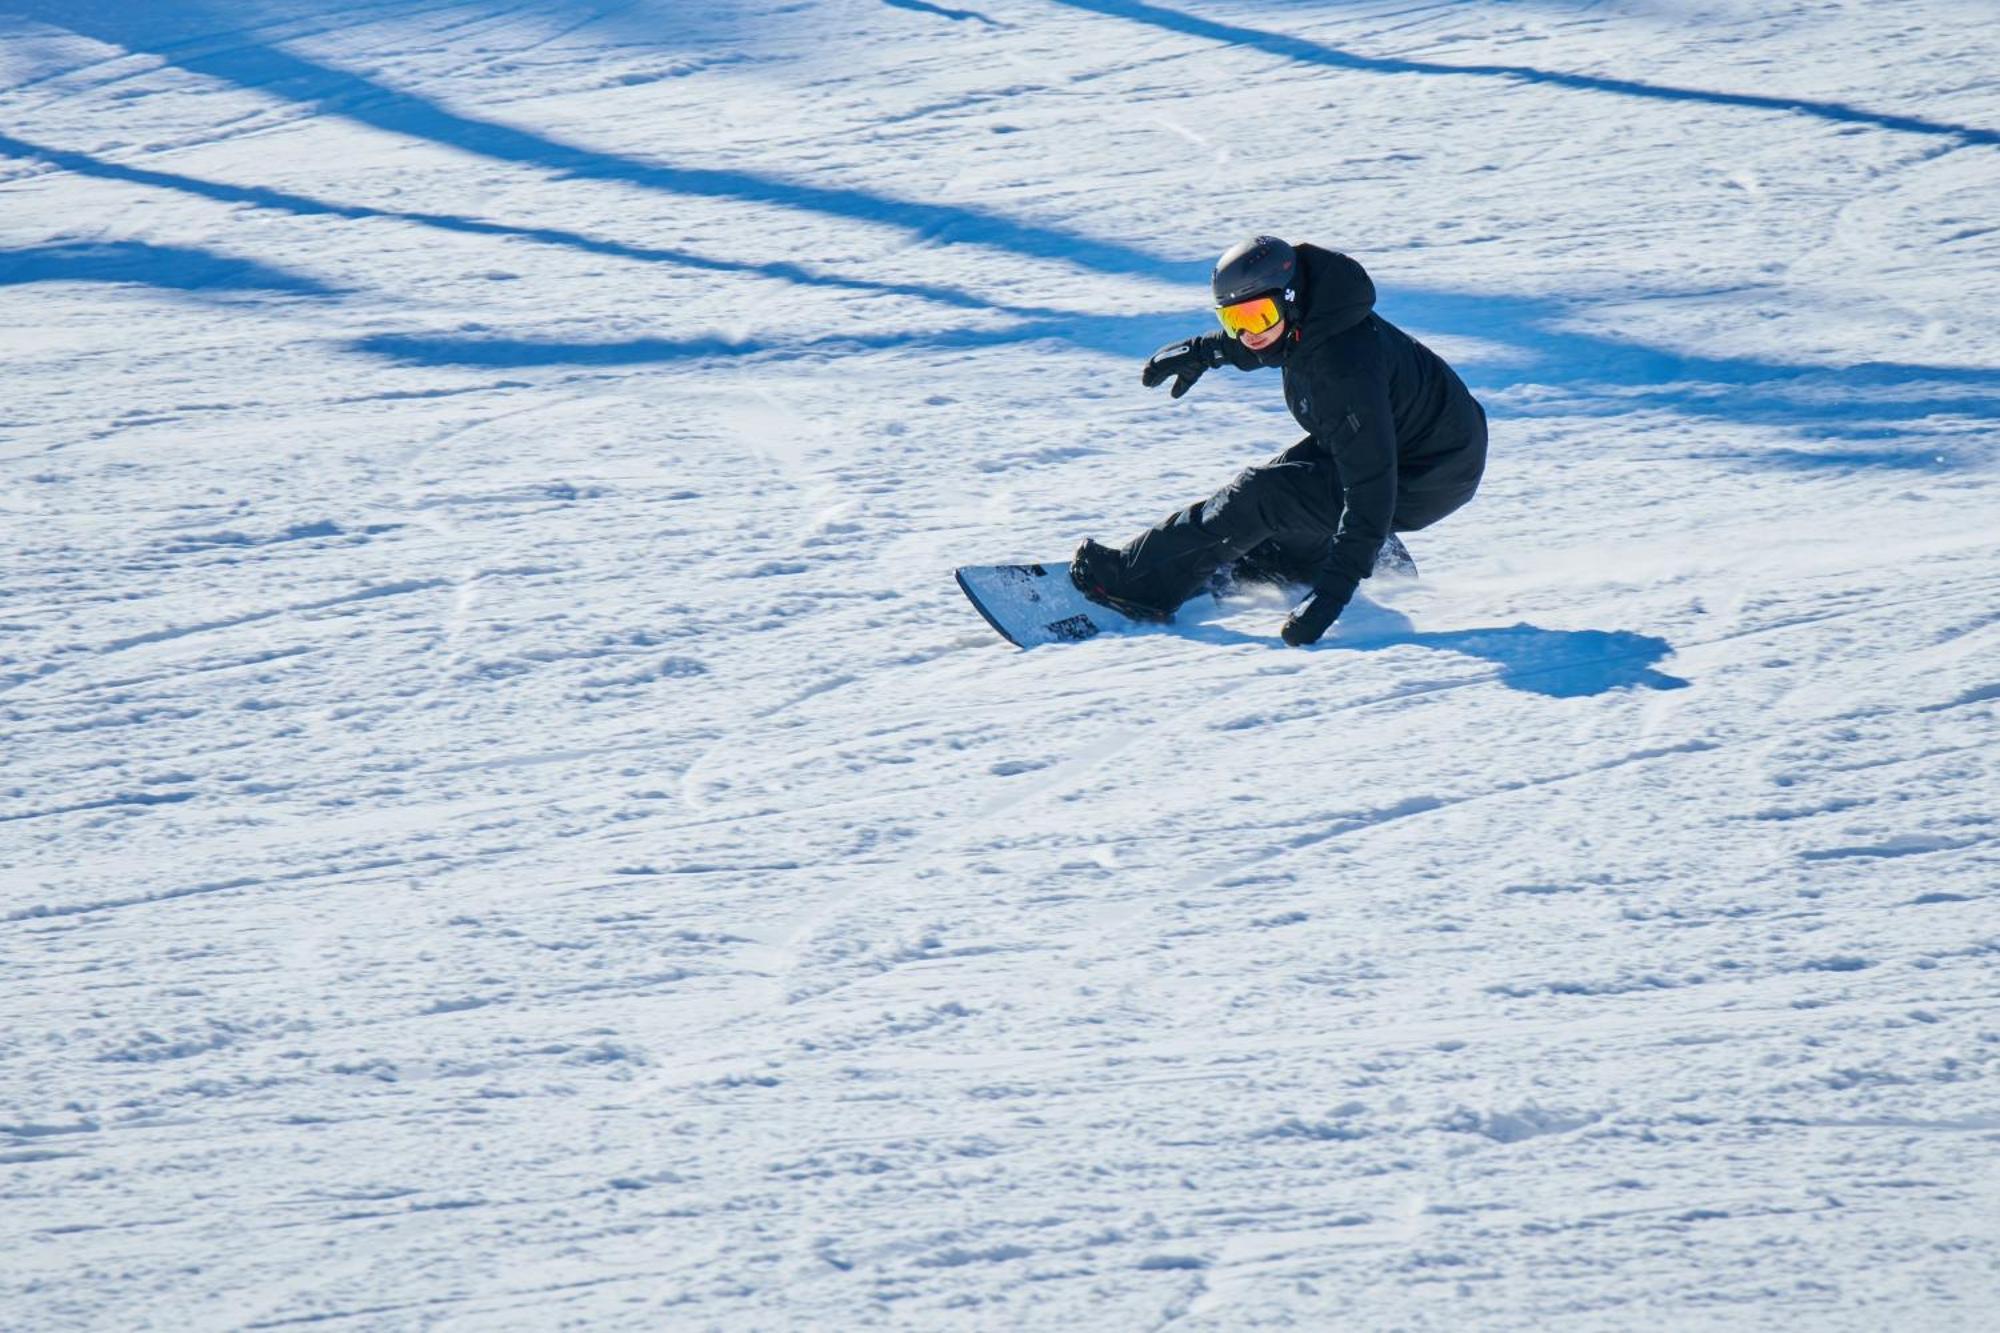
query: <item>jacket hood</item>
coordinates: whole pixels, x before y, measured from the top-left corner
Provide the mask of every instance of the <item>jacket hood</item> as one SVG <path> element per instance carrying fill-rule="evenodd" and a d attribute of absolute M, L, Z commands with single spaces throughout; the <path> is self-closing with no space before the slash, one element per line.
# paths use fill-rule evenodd
<path fill-rule="evenodd" d="M 1361 264 L 1347 255 L 1308 244 L 1297 245 L 1301 286 L 1293 303 L 1299 311 L 1301 341 L 1308 342 L 1342 333 L 1365 320 L 1372 311 L 1376 300 L 1375 285 Z"/>

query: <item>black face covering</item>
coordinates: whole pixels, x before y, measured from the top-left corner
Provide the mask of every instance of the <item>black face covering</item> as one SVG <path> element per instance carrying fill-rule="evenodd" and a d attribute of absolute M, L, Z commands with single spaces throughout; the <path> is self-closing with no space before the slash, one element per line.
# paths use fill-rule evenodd
<path fill-rule="evenodd" d="M 1288 326 L 1283 335 L 1275 342 L 1262 350 L 1253 353 L 1260 366 L 1270 368 L 1281 367 L 1286 360 L 1295 336 L 1294 330 Z"/>

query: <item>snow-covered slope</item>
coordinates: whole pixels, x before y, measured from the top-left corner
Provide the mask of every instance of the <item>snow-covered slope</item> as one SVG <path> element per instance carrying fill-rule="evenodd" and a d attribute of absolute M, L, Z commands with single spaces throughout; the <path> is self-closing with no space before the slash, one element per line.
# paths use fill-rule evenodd
<path fill-rule="evenodd" d="M 2000 1279 L 2000 228 L 2000 32 L 1980 3 L 1252 3 L 1248 0 L 387 0 L 13 0 L 0 24 L 0 302 L 9 361 L 0 440 L 0 1325 L 10 1327 L 1130 1328 L 1988 1328 Z M 1207 260 L 1256 229 L 1346 248 L 1376 275 L 1384 312 L 1454 360 L 1494 416 L 1493 463 L 1477 503 L 1411 542 L 1426 579 L 1358 603 L 1317 650 L 1284 649 L 1276 596 L 1190 605 L 1178 629 L 1021 654 L 1000 643 L 956 593 L 950 567 L 1121 539 L 1295 438 L 1272 377 L 1215 374 L 1177 404 L 1136 383 L 1153 346 L 1203 327 Z"/>

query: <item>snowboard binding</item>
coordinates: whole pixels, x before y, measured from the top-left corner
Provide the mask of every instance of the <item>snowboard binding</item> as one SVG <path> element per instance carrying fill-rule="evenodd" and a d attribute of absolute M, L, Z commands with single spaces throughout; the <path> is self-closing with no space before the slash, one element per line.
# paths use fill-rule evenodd
<path fill-rule="evenodd" d="M 1087 599 L 1110 608 L 1134 620 L 1158 623 L 1172 623 L 1173 612 L 1120 597 L 1112 591 L 1123 572 L 1123 556 L 1118 550 L 1086 538 L 1078 547 L 1068 568 L 1071 582 Z"/>

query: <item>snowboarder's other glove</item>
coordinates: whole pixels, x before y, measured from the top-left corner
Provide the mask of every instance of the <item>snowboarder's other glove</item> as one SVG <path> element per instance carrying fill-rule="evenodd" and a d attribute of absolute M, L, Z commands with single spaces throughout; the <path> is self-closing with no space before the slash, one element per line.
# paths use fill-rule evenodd
<path fill-rule="evenodd" d="M 1169 393 L 1172 398 L 1179 398 L 1209 369 L 1220 365 L 1224 358 L 1209 334 L 1168 345 L 1155 352 L 1142 371 L 1142 384 L 1149 388 L 1156 386 L 1171 376 L 1175 379 Z"/>
<path fill-rule="evenodd" d="M 1281 636 L 1286 644 L 1295 647 L 1307 646 L 1317 642 L 1337 618 L 1348 600 L 1348 596 L 1337 596 L 1330 590 L 1316 590 L 1290 614 L 1281 628 Z"/>

